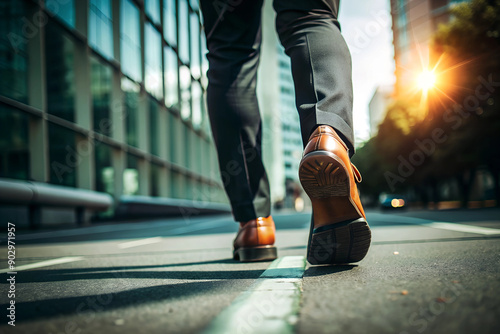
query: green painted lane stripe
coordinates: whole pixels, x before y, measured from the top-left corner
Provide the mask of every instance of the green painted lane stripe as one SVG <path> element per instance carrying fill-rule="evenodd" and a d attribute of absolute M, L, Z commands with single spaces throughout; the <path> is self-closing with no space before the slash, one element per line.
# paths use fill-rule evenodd
<path fill-rule="evenodd" d="M 223 333 L 238 334 L 263 333 L 293 333 L 297 317 L 302 289 L 302 277 L 306 264 L 304 256 L 288 256 L 274 260 L 265 272 L 261 275 L 251 287 L 236 298 L 233 303 L 220 313 L 205 330 L 203 334 L 219 334 Z"/>

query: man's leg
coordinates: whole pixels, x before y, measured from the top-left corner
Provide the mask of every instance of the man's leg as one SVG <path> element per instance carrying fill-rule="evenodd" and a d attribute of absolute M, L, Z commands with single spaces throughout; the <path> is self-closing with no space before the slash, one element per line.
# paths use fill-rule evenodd
<path fill-rule="evenodd" d="M 208 74 L 209 84 L 207 92 L 208 109 L 212 131 L 217 150 L 222 180 L 231 204 L 235 221 L 244 222 L 260 217 L 270 216 L 270 196 L 268 180 L 261 156 L 261 136 L 262 126 L 256 94 L 256 78 L 261 42 L 261 11 L 263 0 L 241 1 L 224 1 L 202 0 L 201 4 L 207 38 L 209 67 Z"/>
<path fill-rule="evenodd" d="M 348 48 L 340 32 L 340 26 L 337 20 L 339 5 L 339 0 L 274 0 L 274 7 L 277 13 L 276 26 L 281 42 L 286 52 L 291 58 L 292 72 L 294 80 L 297 106 L 301 123 L 302 140 L 305 146 L 311 133 L 320 124 L 330 125 L 337 131 L 349 148 L 351 155 L 354 151 L 354 139 L 352 121 L 352 98 L 351 59 Z"/>
<path fill-rule="evenodd" d="M 282 43 L 291 59 L 294 83 L 304 145 L 304 154 L 299 166 L 299 179 L 312 204 L 313 214 L 307 252 L 307 260 L 312 264 L 334 264 L 356 262 L 364 258 L 370 246 L 371 234 L 357 189 L 357 183 L 361 182 L 361 176 L 350 160 L 349 153 L 353 154 L 352 104 L 351 58 L 346 44 L 340 33 L 340 28 L 337 19 L 339 0 L 274 0 L 274 6 L 277 13 L 276 26 Z"/>

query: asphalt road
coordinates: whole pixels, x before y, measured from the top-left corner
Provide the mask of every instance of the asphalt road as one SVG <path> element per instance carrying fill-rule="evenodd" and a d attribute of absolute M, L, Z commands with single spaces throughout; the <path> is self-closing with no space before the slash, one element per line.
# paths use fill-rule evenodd
<path fill-rule="evenodd" d="M 368 211 L 368 220 L 372 228 L 373 242 L 367 257 L 357 265 L 321 266 L 289 269 L 291 263 L 300 263 L 305 255 L 310 214 L 275 214 L 280 262 L 240 263 L 231 260 L 231 243 L 237 228 L 229 216 L 191 217 L 102 225 L 62 230 L 16 231 L 16 275 L 2 273 L 0 303 L 4 313 L 0 325 L 0 333 L 198 333 L 208 328 L 214 332 L 249 333 L 254 332 L 313 333 L 500 333 L 500 267 L 500 209 L 480 209 L 473 210 L 386 212 Z M 231 323 L 241 324 L 241 315 L 252 298 L 270 300 L 271 306 L 258 313 L 258 317 L 236 330 L 219 327 Z M 0 238 L 0 269 L 7 269 L 7 233 L 4 229 Z M 15 299 L 15 327 L 8 325 L 7 308 Z M 7 280 L 11 275 L 15 278 L 15 298 L 8 297 L 12 286 Z M 266 326 L 257 330 L 259 323 Z"/>

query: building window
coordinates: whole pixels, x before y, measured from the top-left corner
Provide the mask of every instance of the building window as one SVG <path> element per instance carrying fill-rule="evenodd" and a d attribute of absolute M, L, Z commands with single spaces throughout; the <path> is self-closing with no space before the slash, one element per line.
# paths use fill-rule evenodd
<path fill-rule="evenodd" d="M 150 166 L 150 185 L 151 183 L 150 191 L 150 195 L 153 196 L 160 196 L 160 180 L 161 166 L 152 163 Z"/>
<path fill-rule="evenodd" d="M 201 71 L 200 52 L 200 35 L 201 35 L 199 19 L 198 15 L 195 13 L 191 13 L 190 18 L 191 25 L 190 29 L 191 39 L 191 53 L 190 64 L 191 72 L 194 78 L 199 79 Z"/>
<path fill-rule="evenodd" d="M 170 183 L 171 187 L 170 192 L 171 193 L 173 198 L 183 198 L 184 192 L 184 175 L 181 174 L 173 170 L 170 174 Z"/>
<path fill-rule="evenodd" d="M 160 25 L 160 4 L 159 0 L 145 0 L 145 9 L 146 13 L 153 23 Z"/>
<path fill-rule="evenodd" d="M 45 8 L 49 11 L 54 14 L 64 22 L 71 27 L 75 28 L 75 9 L 73 0 L 67 0 L 63 1 L 59 0 L 45 0 Z"/>
<path fill-rule="evenodd" d="M 177 46 L 177 20 L 175 0 L 164 0 L 163 3 L 164 20 L 163 25 L 163 30 L 164 36 L 167 42 L 172 46 Z"/>
<path fill-rule="evenodd" d="M 89 25 L 89 45 L 98 51 L 107 58 L 109 59 L 113 58 L 113 40 L 112 17 L 111 0 L 90 0 Z"/>
<path fill-rule="evenodd" d="M 50 172 L 50 183 L 72 187 L 76 187 L 76 180 L 77 170 L 79 163 L 79 156 L 76 149 L 75 138 L 75 133 L 70 130 L 51 123 L 48 125 L 49 139 L 49 150 Z"/>
<path fill-rule="evenodd" d="M 29 165 L 29 119 L 27 115 L 19 111 L 0 104 L 0 177 L 4 177 L 18 179 L 28 179 L 30 174 Z"/>
<path fill-rule="evenodd" d="M 202 107 L 202 125 L 203 129 L 207 134 L 211 132 L 209 119 L 208 115 L 207 98 L 207 91 L 205 90 L 203 90 Z"/>
<path fill-rule="evenodd" d="M 199 129 L 201 125 L 202 121 L 202 110 L 203 96 L 203 92 L 200 83 L 197 81 L 193 81 L 192 86 L 191 92 L 192 98 L 192 122 L 195 128 Z"/>
<path fill-rule="evenodd" d="M 208 80 L 207 76 L 208 66 L 208 61 L 207 56 L 206 56 L 208 52 L 207 48 L 206 41 L 205 33 L 201 33 L 201 80 L 202 86 L 203 86 L 205 90 L 208 86 Z"/>
<path fill-rule="evenodd" d="M 168 132 L 169 136 L 168 140 L 170 155 L 169 160 L 174 163 L 179 163 L 178 159 L 177 158 L 178 150 L 180 150 L 179 146 L 179 142 L 176 137 L 177 137 L 177 133 L 179 130 L 180 122 L 179 122 L 177 117 L 170 113 L 169 112 L 168 119 Z"/>
<path fill-rule="evenodd" d="M 184 146 L 183 148 L 184 150 L 182 166 L 186 168 L 190 168 L 191 164 L 191 156 L 190 158 L 192 151 L 192 139 L 191 134 L 192 132 L 188 127 L 184 126 L 182 130 L 182 135 L 184 138 Z"/>
<path fill-rule="evenodd" d="M 145 29 L 145 46 L 146 50 L 145 55 L 145 87 L 148 92 L 158 99 L 162 99 L 163 95 L 162 70 L 162 45 L 160 33 L 149 23 L 147 23 Z"/>
<path fill-rule="evenodd" d="M 120 33 L 121 39 L 121 64 L 122 72 L 137 82 L 142 82 L 141 56 L 140 22 L 140 13 L 138 9 L 131 0 L 121 0 L 121 7 Z"/>
<path fill-rule="evenodd" d="M 193 198 L 193 179 L 192 179 L 189 177 L 185 177 L 184 182 L 185 186 L 185 190 L 182 198 L 191 199 Z"/>
<path fill-rule="evenodd" d="M 17 0 L 0 1 L 0 94 L 24 103 L 28 102 L 27 83 L 27 62 L 28 56 L 26 52 L 26 45 L 22 30 L 24 22 L 20 19 L 25 16 L 25 3 Z"/>
<path fill-rule="evenodd" d="M 75 47 L 73 41 L 63 33 L 63 32 L 54 22 L 50 22 L 46 27 L 45 41 L 46 57 L 46 72 L 48 112 L 54 115 L 72 122 L 74 121 L 74 101 L 75 97 L 74 58 Z"/>
<path fill-rule="evenodd" d="M 189 11 L 188 7 L 187 0 L 181 0 L 178 2 L 179 8 L 179 13 L 178 17 L 179 25 L 179 38 L 178 42 L 179 56 L 182 62 L 186 64 L 189 62 Z"/>
<path fill-rule="evenodd" d="M 122 90 L 124 93 L 124 106 L 126 134 L 126 138 L 127 144 L 133 146 L 138 147 L 138 108 L 139 94 L 140 90 L 139 86 L 130 80 L 123 77 L 121 84 Z"/>
<path fill-rule="evenodd" d="M 197 0 L 190 0 L 190 4 L 193 10 L 197 11 L 199 8 L 199 1 Z"/>
<path fill-rule="evenodd" d="M 149 118 L 150 122 L 149 127 L 149 137 L 150 149 L 150 153 L 154 155 L 159 155 L 158 135 L 159 119 L 159 107 L 157 102 L 153 99 L 149 99 L 149 107 L 150 113 Z"/>
<path fill-rule="evenodd" d="M 138 158 L 128 153 L 127 158 L 127 165 L 124 171 L 123 176 L 123 195 L 137 195 L 139 192 L 139 172 L 138 168 L 139 160 Z"/>
<path fill-rule="evenodd" d="M 111 147 L 100 142 L 96 140 L 95 145 L 95 187 L 96 191 L 105 192 L 110 194 L 114 194 L 114 169 L 112 165 L 112 155 L 113 151 Z"/>
<path fill-rule="evenodd" d="M 101 62 L 92 57 L 91 60 L 91 89 L 93 105 L 93 125 L 95 131 L 107 136 L 111 136 L 111 120 L 110 116 L 112 81 L 112 71 L 110 67 L 101 63 Z"/>
<path fill-rule="evenodd" d="M 186 66 L 181 66 L 179 70 L 180 80 L 180 85 L 181 107 L 181 116 L 184 120 L 190 118 L 191 114 L 191 95 L 190 91 L 191 81 L 191 76 L 189 68 Z"/>
<path fill-rule="evenodd" d="M 178 88 L 178 60 L 177 55 L 173 49 L 167 46 L 164 49 L 164 71 L 165 93 L 165 103 L 167 107 L 177 106 L 178 102 L 178 97 L 179 93 Z"/>

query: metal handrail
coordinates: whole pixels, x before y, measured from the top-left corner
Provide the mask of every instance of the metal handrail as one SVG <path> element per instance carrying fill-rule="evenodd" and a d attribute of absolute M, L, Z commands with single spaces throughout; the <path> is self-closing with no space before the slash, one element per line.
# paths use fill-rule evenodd
<path fill-rule="evenodd" d="M 98 211 L 105 211 L 112 207 L 113 203 L 113 199 L 111 195 L 90 190 L 79 189 L 31 181 L 22 181 L 2 178 L 0 181 L 0 204 L 27 205 L 30 209 L 30 225 L 34 227 L 40 224 L 41 216 L 40 208 L 45 206 L 56 207 L 68 207 L 75 208 L 76 212 L 76 219 L 78 223 L 83 223 L 84 213 L 85 210 Z"/>

